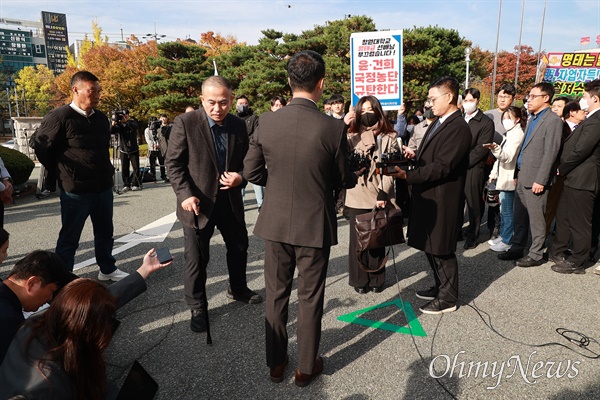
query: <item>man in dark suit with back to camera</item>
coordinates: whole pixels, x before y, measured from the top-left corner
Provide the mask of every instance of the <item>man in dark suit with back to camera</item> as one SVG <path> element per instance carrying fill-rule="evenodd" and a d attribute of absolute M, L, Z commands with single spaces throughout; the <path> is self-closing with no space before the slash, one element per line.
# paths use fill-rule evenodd
<path fill-rule="evenodd" d="M 580 101 L 581 109 L 588 112 L 587 116 L 565 140 L 558 171 L 560 176 L 565 176 L 564 187 L 558 206 L 556 218 L 556 232 L 553 245 L 552 258 L 556 263 L 551 267 L 555 272 L 585 274 L 584 264 L 588 258 L 591 246 L 592 220 L 595 200 L 599 189 L 600 167 L 600 100 L 600 79 L 585 84 L 583 97 Z M 572 254 L 567 257 L 564 255 L 572 239 Z"/>
<path fill-rule="evenodd" d="M 397 167 L 393 176 L 407 181 L 412 187 L 412 198 L 408 230 L 408 245 L 424 251 L 434 274 L 435 286 L 427 290 L 417 292 L 417 297 L 430 301 L 419 309 L 425 314 L 438 314 L 455 311 L 458 299 L 458 266 L 455 254 L 457 241 L 462 222 L 465 183 L 472 137 L 470 129 L 457 106 L 459 83 L 454 77 L 440 77 L 429 86 L 428 102 L 438 120 L 430 125 L 417 152 L 415 160 L 416 168 L 406 172 Z"/>
<path fill-rule="evenodd" d="M 331 118 L 320 112 L 316 104 L 322 96 L 325 67 L 322 57 L 314 51 L 301 51 L 292 56 L 287 67 L 293 98 L 289 105 L 273 113 L 262 114 L 244 164 L 244 177 L 251 182 L 266 187 L 263 205 L 254 230 L 255 234 L 265 239 L 266 333 L 266 350 L 271 382 L 282 382 L 288 359 L 287 351 L 288 339 L 287 329 L 288 307 L 295 268 L 298 267 L 298 316 L 297 321 L 298 367 L 295 373 L 295 385 L 305 386 L 323 370 L 323 360 L 318 354 L 324 298 L 325 281 L 331 246 L 337 244 L 337 228 L 334 189 L 340 187 L 353 187 L 356 183 L 356 175 L 349 171 L 346 155 L 346 128 L 343 121 Z"/>
<path fill-rule="evenodd" d="M 262 297 L 248 288 L 246 277 L 248 238 L 244 217 L 244 210 L 241 193 L 243 160 L 248 148 L 248 136 L 244 121 L 228 113 L 233 101 L 232 87 L 229 81 L 219 76 L 211 76 L 202 83 L 202 108 L 182 114 L 175 118 L 171 132 L 165 161 L 171 182 L 177 198 L 177 215 L 183 226 L 185 251 L 184 296 L 192 314 L 190 327 L 193 332 L 203 332 L 207 330 L 206 271 L 209 260 L 209 243 L 216 226 L 221 233 L 227 249 L 227 263 L 230 285 L 227 292 L 228 298 L 252 304 L 261 303 Z"/>

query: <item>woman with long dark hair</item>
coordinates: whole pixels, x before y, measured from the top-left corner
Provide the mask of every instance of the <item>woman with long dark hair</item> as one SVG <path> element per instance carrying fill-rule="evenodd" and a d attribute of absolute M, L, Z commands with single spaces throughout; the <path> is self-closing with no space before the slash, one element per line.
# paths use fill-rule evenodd
<path fill-rule="evenodd" d="M 0 399 L 24 393 L 34 398 L 53 399 L 75 399 L 98 400 L 105 399 L 108 391 L 103 353 L 113 337 L 112 318 L 116 312 L 115 298 L 110 294 L 105 286 L 91 279 L 76 279 L 65 286 L 52 302 L 47 311 L 39 316 L 30 318 L 15 337 L 0 368 Z"/>
<path fill-rule="evenodd" d="M 380 102 L 373 96 L 363 96 L 356 105 L 355 118 L 351 121 L 348 133 L 349 150 L 363 155 L 369 160 L 369 164 L 358 179 L 358 183 L 354 188 L 346 190 L 345 211 L 350 220 L 349 261 L 349 283 L 357 293 L 363 294 L 371 291 L 380 293 L 385 283 L 385 269 L 383 263 L 385 255 L 385 248 L 370 250 L 361 255 L 360 264 L 356 251 L 357 243 L 355 232 L 355 216 L 371 211 L 375 207 L 383 208 L 389 206 L 388 201 L 395 208 L 394 178 L 390 176 L 382 176 L 376 172 L 376 158 L 381 159 L 381 153 L 399 152 L 399 145 L 397 139 L 397 134 L 383 112 Z M 361 264 L 371 272 L 366 271 L 361 268 Z"/>

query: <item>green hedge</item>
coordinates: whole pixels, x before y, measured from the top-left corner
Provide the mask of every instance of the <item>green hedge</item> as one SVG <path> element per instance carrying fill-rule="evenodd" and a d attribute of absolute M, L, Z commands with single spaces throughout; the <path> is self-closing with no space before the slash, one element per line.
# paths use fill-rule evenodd
<path fill-rule="evenodd" d="M 12 179 L 14 185 L 19 185 L 28 181 L 35 166 L 35 163 L 24 154 L 16 150 L 0 146 L 0 156 Z"/>

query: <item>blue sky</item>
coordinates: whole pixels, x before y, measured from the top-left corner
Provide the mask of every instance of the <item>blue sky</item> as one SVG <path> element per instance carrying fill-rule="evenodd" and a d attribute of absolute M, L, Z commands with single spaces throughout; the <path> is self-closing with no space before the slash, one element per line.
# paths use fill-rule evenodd
<path fill-rule="evenodd" d="M 262 30 L 271 28 L 288 33 L 298 33 L 331 20 L 342 19 L 346 15 L 368 15 L 375 21 L 377 29 L 403 29 L 419 26 L 435 25 L 458 30 L 459 34 L 484 49 L 494 50 L 500 0 L 442 1 L 326 0 L 250 1 L 131 0 L 125 1 L 49 0 L 45 1 L 23 0 L 0 0 L 0 17 L 39 21 L 41 10 L 66 13 L 70 41 L 83 38 L 83 33 L 91 31 L 91 22 L 94 17 L 111 40 L 119 40 L 121 29 L 126 37 L 133 33 L 139 37 L 153 32 L 156 22 L 156 33 L 166 35 L 168 40 L 190 37 L 198 41 L 201 33 L 211 30 L 224 35 L 231 35 L 248 44 L 256 44 Z M 580 50 L 580 37 L 591 36 L 591 47 L 595 47 L 596 36 L 600 34 L 600 0 L 547 0 L 542 49 L 549 52 Z M 502 0 L 499 50 L 512 50 L 518 44 L 522 0 Z M 540 41 L 544 0 L 526 0 L 522 43 L 532 46 L 537 52 Z"/>

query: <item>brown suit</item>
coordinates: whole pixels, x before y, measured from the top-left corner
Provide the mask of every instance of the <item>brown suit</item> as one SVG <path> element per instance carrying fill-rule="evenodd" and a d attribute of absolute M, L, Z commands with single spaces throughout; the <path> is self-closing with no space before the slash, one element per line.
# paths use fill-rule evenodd
<path fill-rule="evenodd" d="M 241 193 L 242 185 L 226 190 L 219 190 L 219 179 L 218 160 L 213 136 L 205 110 L 201 108 L 192 112 L 182 114 L 175 118 L 169 141 L 165 164 L 169 172 L 169 177 L 177 198 L 177 215 L 183 226 L 185 243 L 185 268 L 184 291 L 187 303 L 193 309 L 203 309 L 206 275 L 205 271 L 209 260 L 209 242 L 216 226 L 220 230 L 227 247 L 227 260 L 231 289 L 235 292 L 246 288 L 246 271 L 248 239 L 244 218 L 244 211 Z M 223 122 L 227 132 L 225 171 L 242 173 L 243 160 L 248 148 L 248 138 L 245 122 L 235 116 L 228 114 Z M 200 212 L 197 218 L 199 236 L 196 235 L 194 213 L 183 210 L 181 202 L 195 195 L 200 201 Z"/>
<path fill-rule="evenodd" d="M 297 329 L 299 359 L 298 368 L 301 373 L 311 374 L 320 343 L 325 281 L 328 263 L 330 246 L 337 244 L 337 227 L 334 194 L 334 189 L 341 187 L 353 187 L 357 177 L 347 169 L 346 154 L 346 130 L 343 122 L 322 114 L 313 101 L 303 98 L 294 98 L 287 106 L 275 112 L 261 115 L 258 129 L 253 138 L 244 165 L 244 177 L 251 182 L 266 187 L 263 205 L 254 230 L 255 234 L 265 239 L 266 331 L 267 353 L 267 365 L 272 368 L 283 363 L 286 355 L 288 338 L 286 326 L 289 300 L 295 268 L 298 267 L 298 293 L 299 305 Z"/>

